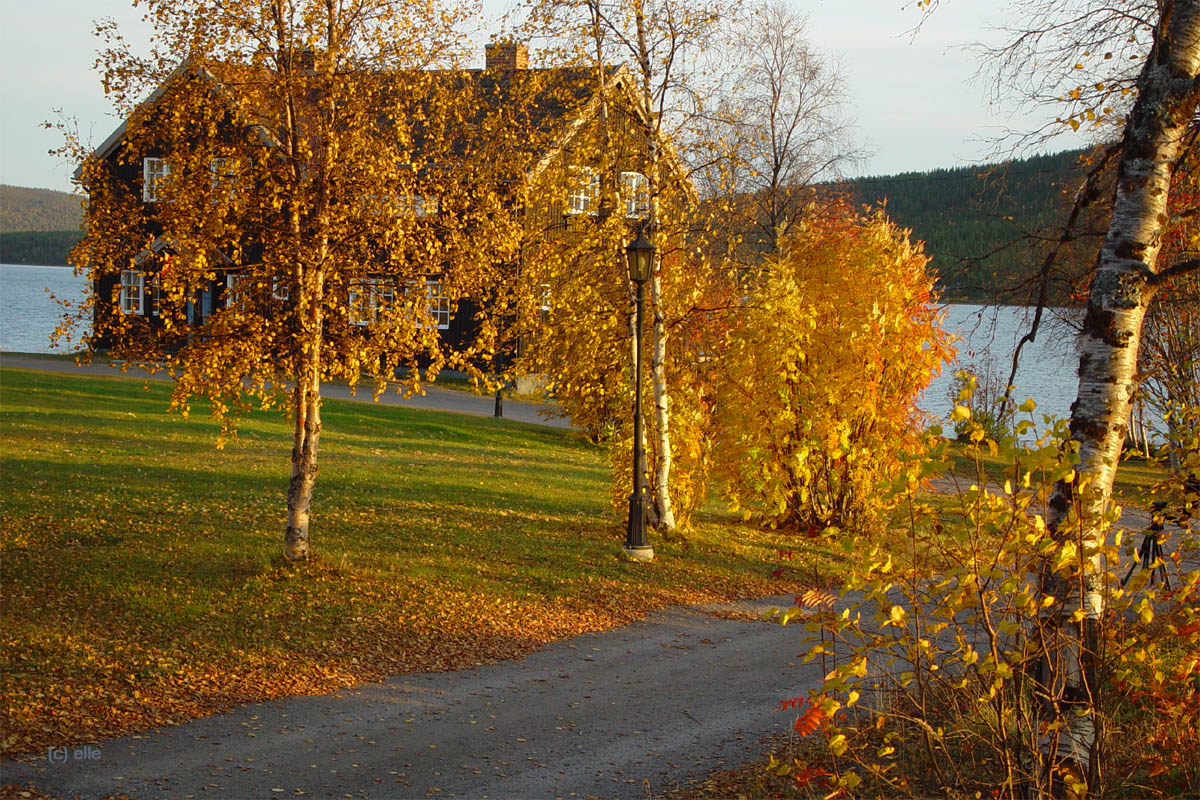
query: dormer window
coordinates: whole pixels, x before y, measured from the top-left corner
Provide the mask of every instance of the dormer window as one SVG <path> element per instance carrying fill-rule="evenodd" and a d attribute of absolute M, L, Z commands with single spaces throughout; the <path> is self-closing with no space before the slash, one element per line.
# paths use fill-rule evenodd
<path fill-rule="evenodd" d="M 621 197 L 627 218 L 641 219 L 649 216 L 649 185 L 648 178 L 640 172 L 621 172 Z"/>
<path fill-rule="evenodd" d="M 159 183 L 170 173 L 170 169 L 165 159 L 158 157 L 144 157 L 143 162 L 143 186 L 142 197 L 144 202 L 150 203 L 159 202 Z"/>
<path fill-rule="evenodd" d="M 599 177 L 593 168 L 570 166 L 568 177 L 569 181 L 565 213 L 570 214 L 586 214 L 595 215 L 598 209 L 599 191 Z"/>

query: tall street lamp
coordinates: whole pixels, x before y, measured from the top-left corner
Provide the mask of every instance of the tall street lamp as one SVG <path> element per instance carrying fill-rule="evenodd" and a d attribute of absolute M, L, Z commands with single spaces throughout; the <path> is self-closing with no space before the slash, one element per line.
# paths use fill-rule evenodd
<path fill-rule="evenodd" d="M 655 556 L 646 539 L 645 475 L 642 415 L 642 336 L 644 305 L 644 285 L 651 277 L 656 248 L 646 238 L 642 230 L 638 235 L 625 249 L 630 278 L 636 285 L 635 365 L 633 484 L 633 492 L 630 497 L 627 536 L 623 550 L 636 561 L 650 561 Z"/>

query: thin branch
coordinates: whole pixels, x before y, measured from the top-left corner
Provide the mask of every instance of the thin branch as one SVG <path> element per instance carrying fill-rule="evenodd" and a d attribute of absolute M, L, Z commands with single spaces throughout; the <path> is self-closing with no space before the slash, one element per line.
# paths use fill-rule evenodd
<path fill-rule="evenodd" d="M 1152 286 L 1157 287 L 1174 278 L 1191 272 L 1200 270 L 1200 259 L 1193 259 L 1178 263 L 1148 278 L 1148 283 Z"/>
<path fill-rule="evenodd" d="M 1029 330 L 1018 342 L 1013 354 L 1010 373 L 998 413 L 1003 420 L 1012 405 L 1012 395 L 1021 354 L 1024 346 L 1035 341 L 1049 293 L 1051 271 L 1063 246 L 1072 240 L 1079 216 L 1095 197 L 1099 178 L 1109 164 L 1121 150 L 1120 144 L 1113 144 L 1104 153 L 1102 157 L 1089 173 L 1076 196 L 1074 205 L 1057 243 L 1046 256 L 1041 267 L 1039 289 L 1034 317 Z"/>

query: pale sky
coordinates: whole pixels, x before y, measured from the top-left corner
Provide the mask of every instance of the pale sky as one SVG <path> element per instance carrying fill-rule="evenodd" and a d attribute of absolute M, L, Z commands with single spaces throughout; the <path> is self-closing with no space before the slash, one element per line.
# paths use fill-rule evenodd
<path fill-rule="evenodd" d="M 920 17 L 910 0 L 789 0 L 809 18 L 809 40 L 815 47 L 842 60 L 859 134 L 875 154 L 858 170 L 862 174 L 882 174 L 981 163 L 995 150 L 991 141 L 1006 128 L 1033 129 L 1045 119 L 1012 117 L 987 103 L 987 87 L 973 80 L 979 64 L 962 46 L 990 37 L 989 26 L 1003 21 L 1003 6 L 986 0 L 955 0 L 943 3 L 915 37 L 908 35 Z M 4 0 L 0 40 L 0 109 L 0 183 L 69 191 L 72 167 L 47 153 L 61 143 L 58 132 L 42 128 L 42 123 L 58 119 L 56 109 L 77 120 L 85 139 L 99 145 L 117 125 L 93 67 L 99 42 L 92 34 L 94 19 L 114 17 L 136 50 L 147 41 L 145 28 L 129 0 Z M 1063 135 L 1051 144 L 1052 151 L 1084 145 L 1080 135 Z M 512 0 L 486 0 L 485 9 L 500 14 Z M 480 62 L 485 36 L 480 36 Z"/>

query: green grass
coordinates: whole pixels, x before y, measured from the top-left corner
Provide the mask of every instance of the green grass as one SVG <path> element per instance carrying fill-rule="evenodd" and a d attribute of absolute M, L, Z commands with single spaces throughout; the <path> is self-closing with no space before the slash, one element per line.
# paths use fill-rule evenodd
<path fill-rule="evenodd" d="M 1138 458 L 1124 459 L 1118 467 L 1113 488 L 1113 498 L 1124 505 L 1147 508 L 1153 499 L 1152 491 L 1156 485 L 1168 477 L 1168 472 L 1160 465 Z M 965 476 L 976 476 L 977 469 L 972 446 L 957 442 L 951 442 L 946 449 L 952 472 Z M 1006 478 L 1012 478 L 1011 474 L 1005 474 L 1003 459 L 983 451 L 982 457 L 983 465 L 991 482 L 1001 486 Z"/>
<path fill-rule="evenodd" d="M 796 579 L 772 579 L 780 550 L 797 546 L 783 535 L 744 526 L 719 511 L 703 515 L 688 539 L 654 540 L 657 560 L 644 566 L 627 562 L 620 553 L 624 522 L 609 501 L 604 453 L 568 431 L 506 421 L 351 402 L 327 401 L 311 530 L 315 559 L 291 565 L 280 558 L 291 447 L 290 428 L 279 414 L 257 414 L 244 421 L 236 439 L 216 449 L 217 426 L 198 413 L 187 419 L 165 413 L 170 385 L 122 377 L 80 377 L 3 368 L 0 372 L 0 460 L 5 486 L 0 502 L 0 549 L 5 599 L 0 615 L 0 667 L 5 673 L 0 744 L 6 755 L 69 741 L 86 741 L 270 697 L 320 691 L 405 671 L 454 668 L 522 654 L 552 639 L 627 622 L 653 607 L 793 590 Z"/>

